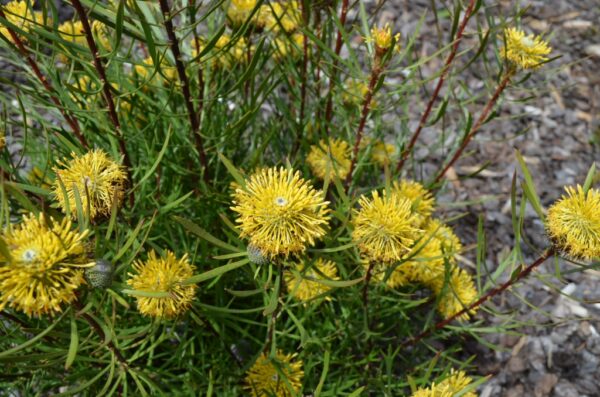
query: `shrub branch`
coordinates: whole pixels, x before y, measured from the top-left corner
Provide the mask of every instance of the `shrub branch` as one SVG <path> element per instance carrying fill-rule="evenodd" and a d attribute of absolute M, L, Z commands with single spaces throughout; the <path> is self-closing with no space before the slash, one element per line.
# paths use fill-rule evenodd
<path fill-rule="evenodd" d="M 425 330 L 418 335 L 403 342 L 400 347 L 404 347 L 414 345 L 424 338 L 432 334 L 433 332 L 441 329 L 459 317 L 470 312 L 484 303 L 493 297 L 499 294 L 526 277 L 535 269 L 556 253 L 554 247 L 548 249 L 537 259 L 520 272 L 518 274 L 499 286 L 490 290 L 476 301 L 453 315 L 437 323 L 432 327 Z"/>
<path fill-rule="evenodd" d="M 20 38 L 12 28 L 6 25 L 6 27 L 12 39 L 20 53 L 24 57 L 36 76 L 50 96 L 50 98 L 62 115 L 83 147 L 87 149 L 89 145 L 83 135 L 76 119 L 67 114 L 56 95 L 56 93 L 50 84 L 48 80 L 40 70 L 36 62 L 32 57 Z M 0 7 L 0 17 L 7 19 L 2 7 Z"/>
<path fill-rule="evenodd" d="M 452 63 L 455 57 L 465 29 L 468 22 L 473 12 L 475 4 L 475 0 L 471 0 L 465 12 L 460 25 L 457 31 L 451 51 L 446 60 L 433 93 L 420 120 L 419 124 L 412 137 L 408 145 L 402 152 L 396 168 L 396 173 L 400 173 L 408 156 L 412 151 L 420 134 L 426 123 L 429 117 L 433 107 L 433 105 L 437 99 L 446 79 Z"/>

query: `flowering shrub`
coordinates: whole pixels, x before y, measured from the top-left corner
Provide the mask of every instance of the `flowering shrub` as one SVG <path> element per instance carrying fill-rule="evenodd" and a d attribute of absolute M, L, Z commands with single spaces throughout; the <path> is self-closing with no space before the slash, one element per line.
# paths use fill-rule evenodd
<path fill-rule="evenodd" d="M 20 71 L 22 79 L 0 97 L 4 107 L 0 145 L 1 187 L 0 290 L 0 354 L 4 367 L 0 388 L 11 394 L 85 395 L 354 396 L 364 395 L 473 396 L 486 378 L 477 374 L 460 353 L 458 336 L 480 339 L 487 330 L 477 312 L 548 259 L 562 255 L 588 261 L 600 256 L 600 192 L 592 186 L 595 169 L 547 211 L 548 247 L 540 247 L 540 258 L 527 265 L 515 262 L 493 274 L 465 266 L 463 259 L 475 248 L 463 246 L 438 194 L 446 189 L 450 170 L 485 123 L 492 122 L 504 91 L 524 81 L 525 70 L 535 72 L 551 60 L 551 50 L 543 37 L 528 35 L 512 23 L 497 21 L 470 51 L 461 52 L 463 34 L 484 2 L 466 1 L 466 8 L 447 9 L 457 27 L 447 34 L 448 45 L 434 55 L 446 59 L 424 108 L 411 109 L 407 98 L 420 96 L 424 82 L 417 71 L 423 62 L 413 47 L 419 32 L 403 38 L 389 26 L 368 26 L 372 19 L 362 2 L 247 0 L 211 1 L 71 1 L 74 19 L 64 20 L 52 2 L 13 1 L 0 7 L 0 55 Z M 451 87 L 469 52 L 468 66 L 485 62 L 495 89 L 472 115 L 461 100 L 454 104 L 440 98 L 444 85 Z M 447 111 L 466 115 L 460 133 L 421 143 L 423 127 L 437 124 Z M 523 195 L 513 186 L 514 208 L 530 203 L 543 220 L 545 215 L 523 161 Z M 417 129 L 386 125 L 384 115 L 411 111 L 421 116 Z M 427 146 L 437 168 L 426 174 L 414 148 Z M 481 235 L 476 250 L 483 256 L 485 240 Z M 350 22 L 349 13 L 354 11 L 363 24 Z M 512 210 L 515 225 L 523 227 L 516 209 Z M 501 283 L 502 270 L 511 276 Z"/>

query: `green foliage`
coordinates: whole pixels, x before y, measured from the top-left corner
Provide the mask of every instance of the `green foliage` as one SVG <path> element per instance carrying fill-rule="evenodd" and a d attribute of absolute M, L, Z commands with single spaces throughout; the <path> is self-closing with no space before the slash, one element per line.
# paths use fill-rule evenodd
<path fill-rule="evenodd" d="M 368 307 L 363 298 L 365 275 L 359 251 L 351 239 L 352 213 L 361 194 L 384 188 L 400 177 L 395 166 L 414 131 L 408 126 L 409 112 L 417 112 L 410 98 L 419 97 L 423 87 L 436 82 L 440 74 L 422 78 L 421 67 L 435 58 L 441 62 L 451 50 L 462 7 L 436 9 L 436 19 L 451 26 L 452 35 L 433 54 L 422 56 L 416 46 L 425 14 L 411 35 L 400 39 L 401 47 L 386 54 L 381 77 L 373 87 L 376 104 L 367 114 L 369 144 L 357 151 L 354 173 L 346 181 L 335 178 L 318 181 L 304 160 L 314 144 L 330 136 L 354 144 L 361 119 L 364 93 L 353 100 L 345 81 L 352 79 L 368 84 L 377 50 L 371 41 L 351 46 L 358 36 L 368 37 L 374 18 L 359 0 L 357 23 L 342 25 L 337 2 L 303 2 L 307 10 L 295 34 L 304 35 L 308 49 L 291 34 L 258 29 L 249 21 L 232 29 L 224 11 L 228 1 L 173 1 L 170 5 L 189 95 L 179 74 L 158 1 L 101 2 L 82 0 L 90 20 L 105 23 L 109 46 L 100 45 L 99 57 L 118 116 L 118 123 L 111 117 L 98 68 L 86 40 L 74 42 L 57 33 L 62 20 L 54 2 L 41 1 L 45 24 L 17 32 L 26 42 L 28 55 L 51 85 L 48 91 L 13 42 L 2 36 L 1 59 L 15 74 L 0 83 L 11 88 L 0 93 L 3 108 L 1 124 L 6 136 L 23 144 L 22 154 L 13 157 L 5 147 L 0 155 L 2 178 L 0 219 L 3 227 L 18 221 L 18 213 L 44 211 L 57 218 L 63 217 L 50 190 L 55 181 L 58 161 L 86 153 L 89 148 L 100 148 L 128 168 L 130 181 L 122 209 L 114 205 L 109 218 L 86 220 L 80 195 L 65 216 L 77 213 L 77 227 L 90 229 L 92 258 L 112 263 L 112 285 L 102 280 L 80 289 L 78 299 L 57 317 L 30 318 L 7 307 L 0 314 L 0 390 L 28 395 L 244 395 L 244 375 L 261 353 L 297 352 L 304 365 L 303 393 L 317 396 L 402 395 L 446 376 L 452 368 L 468 369 L 471 358 L 462 351 L 460 340 L 472 337 L 484 344 L 487 332 L 512 332 L 519 324 L 509 318 L 500 326 L 487 326 L 481 318 L 437 329 L 414 346 L 406 342 L 442 319 L 436 312 L 436 298 L 417 284 L 394 290 L 373 279 L 368 287 Z M 309 303 L 298 302 L 286 290 L 280 269 L 293 258 L 260 266 L 248 260 L 246 240 L 240 238 L 231 203 L 232 182 L 243 188 L 246 176 L 257 169 L 276 165 L 294 168 L 325 193 L 333 212 L 328 235 L 303 255 L 310 261 L 318 256 L 336 262 L 340 279 L 319 281 L 332 289 Z M 135 297 L 162 297 L 167 293 L 132 290 L 126 283 L 135 260 L 144 260 L 151 249 L 187 254 L 197 273 L 183 283 L 200 285 L 190 310 L 176 319 L 150 319 L 136 311 Z M 474 93 L 460 80 L 460 67 L 450 68 L 446 92 L 434 106 L 429 124 L 440 128 L 439 140 L 427 143 L 430 153 L 441 153 L 445 165 L 473 125 L 472 105 L 494 91 Z M 520 242 L 526 200 L 543 217 L 541 205 L 523 159 L 517 154 L 523 169 L 525 194 L 519 205 L 516 180 L 513 184 L 513 230 L 517 236 L 513 253 L 492 273 L 486 267 L 485 237 L 481 224 L 477 232 L 477 286 L 481 296 L 521 263 Z M 489 73 L 484 82 L 493 87 L 504 67 L 496 54 L 504 24 L 487 15 L 490 28 L 476 25 L 478 42 L 457 53 L 465 67 L 482 67 Z M 375 142 L 385 139 L 397 149 L 391 163 L 381 167 L 371 157 Z M 424 160 L 415 158 L 411 150 L 403 172 L 422 180 Z M 457 118 L 462 131 L 449 135 L 444 126 L 446 117 Z M 76 119 L 88 148 L 84 147 L 64 116 Z M 334 50 L 338 29 L 346 49 L 343 56 Z M 0 239 L 0 257 L 10 258 L 10 248 Z M 276 39 L 290 47 L 284 56 L 278 53 Z M 394 113 L 399 123 L 390 124 L 383 115 Z M 488 13 L 483 2 L 477 3 L 475 12 Z M 194 132 L 189 104 L 200 128 Z M 333 112 L 329 120 L 325 111 L 331 99 Z M 0 18 L 0 25 L 10 26 L 6 18 Z M 493 112 L 484 122 L 499 116 Z"/>

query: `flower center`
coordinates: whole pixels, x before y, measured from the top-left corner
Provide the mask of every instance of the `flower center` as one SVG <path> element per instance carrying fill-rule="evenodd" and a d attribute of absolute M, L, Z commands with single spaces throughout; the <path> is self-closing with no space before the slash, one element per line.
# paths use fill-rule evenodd
<path fill-rule="evenodd" d="M 274 201 L 274 203 L 278 206 L 282 207 L 286 205 L 288 202 L 288 200 L 282 197 L 276 197 Z"/>
<path fill-rule="evenodd" d="M 528 48 L 531 48 L 535 46 L 535 41 L 533 40 L 529 37 L 523 37 L 523 38 L 521 41 L 524 46 Z"/>
<path fill-rule="evenodd" d="M 24 251 L 21 257 L 22 261 L 27 262 L 33 262 L 33 260 L 37 257 L 37 253 L 35 250 L 31 249 L 28 249 Z"/>

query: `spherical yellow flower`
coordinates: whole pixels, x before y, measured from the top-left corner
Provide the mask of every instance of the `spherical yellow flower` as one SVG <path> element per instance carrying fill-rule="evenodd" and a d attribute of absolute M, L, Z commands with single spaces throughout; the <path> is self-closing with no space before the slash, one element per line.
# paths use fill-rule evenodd
<path fill-rule="evenodd" d="M 348 143 L 340 139 L 329 139 L 329 141 L 321 140 L 318 145 L 312 145 L 306 160 L 314 175 L 321 179 L 334 179 L 336 176 L 343 180 L 347 175 L 350 170 L 351 161 L 350 156 L 350 148 Z"/>
<path fill-rule="evenodd" d="M 153 60 L 150 56 L 142 61 L 142 64 L 135 64 L 134 69 L 138 76 L 144 80 L 150 80 L 153 84 L 164 83 L 178 83 L 178 76 L 176 68 L 174 66 L 170 66 L 166 58 L 162 58 L 160 66 L 157 71 Z"/>
<path fill-rule="evenodd" d="M 371 159 L 377 164 L 382 167 L 389 165 L 396 152 L 396 148 L 394 145 L 383 142 L 378 140 L 373 145 L 371 149 Z"/>
<path fill-rule="evenodd" d="M 210 51 L 210 54 L 206 54 L 199 60 L 202 61 L 209 60 L 213 68 L 230 68 L 239 63 L 245 63 L 248 59 L 249 51 L 253 53 L 253 48 L 249 46 L 247 39 L 243 38 L 237 38 L 235 43 L 229 34 L 222 34 L 218 39 Z M 204 40 L 199 43 L 199 52 L 196 44 L 194 40 L 192 40 L 191 45 L 192 50 L 190 55 L 193 59 L 197 57 L 200 52 L 202 52 L 205 47 Z"/>
<path fill-rule="evenodd" d="M 272 40 L 272 44 L 275 50 L 274 53 L 274 60 L 279 61 L 289 57 L 294 60 L 299 59 L 303 54 L 303 35 L 299 33 L 295 33 L 288 36 L 284 35 L 280 35 Z"/>
<path fill-rule="evenodd" d="M 331 261 L 326 261 L 319 257 L 310 267 L 306 268 L 306 264 L 298 264 L 294 266 L 294 271 L 286 270 L 284 275 L 288 292 L 295 298 L 302 301 L 309 301 L 320 295 L 329 291 L 332 288 L 317 281 L 320 280 L 337 280 L 337 268 L 335 263 Z M 327 301 L 332 298 L 326 297 Z"/>
<path fill-rule="evenodd" d="M 3 131 L 0 131 L 0 151 L 2 151 L 6 145 L 6 139 L 5 135 Z"/>
<path fill-rule="evenodd" d="M 437 297 L 437 308 L 439 313 L 445 318 L 452 316 L 459 312 L 477 300 L 478 293 L 471 276 L 464 270 L 457 266 L 453 266 L 449 275 L 444 274 L 430 282 L 430 287 Z M 475 308 L 457 318 L 460 320 L 468 320 L 470 315 L 474 315 L 477 309 Z"/>
<path fill-rule="evenodd" d="M 284 354 L 278 350 L 275 357 L 272 361 L 263 352 L 246 374 L 244 388 L 248 390 L 253 397 L 289 397 L 297 395 L 301 391 L 304 372 L 302 368 L 303 364 L 302 360 L 296 360 L 296 354 Z"/>
<path fill-rule="evenodd" d="M 63 40 L 83 46 L 87 48 L 87 42 L 83 25 L 81 21 L 76 21 L 70 20 L 65 22 L 58 26 L 58 30 L 60 35 Z"/>
<path fill-rule="evenodd" d="M 342 93 L 342 100 L 345 106 L 362 106 L 365 98 L 369 90 L 369 86 L 365 81 L 357 79 L 347 79 L 345 82 L 345 89 Z M 377 101 L 373 98 L 371 100 L 370 109 L 377 107 Z M 368 140 L 364 143 L 367 144 Z"/>
<path fill-rule="evenodd" d="M 411 210 L 411 202 L 395 193 L 389 194 L 384 193 L 380 196 L 379 192 L 373 190 L 371 200 L 363 195 L 359 200 L 360 210 L 354 210 L 352 239 L 356 244 L 362 254 L 367 260 L 384 262 L 388 263 L 401 260 L 406 253 L 408 253 L 414 243 L 422 234 L 422 230 L 417 227 L 418 221 L 417 217 Z"/>
<path fill-rule="evenodd" d="M 411 203 L 411 211 L 419 217 L 423 222 L 429 218 L 435 207 L 435 200 L 431 193 L 418 182 L 410 180 L 406 180 L 402 179 L 400 183 L 396 182 L 393 183 L 392 191 L 402 197 L 408 199 Z"/>
<path fill-rule="evenodd" d="M 76 193 L 80 198 L 83 213 L 93 219 L 100 215 L 109 215 L 115 202 L 121 203 L 124 195 L 124 187 L 127 181 L 127 177 L 123 167 L 117 164 L 101 150 L 97 149 L 89 152 L 82 156 L 73 155 L 73 159 L 65 163 L 59 162 L 63 169 L 54 168 L 57 175 L 53 192 L 62 210 L 66 213 L 68 207 L 73 217 L 77 217 Z"/>
<path fill-rule="evenodd" d="M 329 202 L 325 201 L 322 192 L 316 190 L 296 172 L 287 169 L 274 167 L 260 170 L 247 180 L 245 188 L 238 188 L 233 195 L 233 202 L 235 206 L 230 208 L 239 214 L 237 221 L 240 225 L 241 232 L 240 237 L 249 237 L 250 243 L 272 258 L 281 254 L 287 256 L 291 253 L 297 253 L 302 251 L 308 246 L 314 245 L 316 240 L 324 236 L 328 224 Z"/>
<path fill-rule="evenodd" d="M 591 189 L 586 193 L 580 185 L 576 187 L 565 187 L 567 194 L 549 208 L 546 221 L 546 227 L 550 237 L 558 248 L 567 254 L 575 258 L 587 259 L 600 258 L 600 191 L 596 189 Z"/>
<path fill-rule="evenodd" d="M 186 255 L 179 259 L 171 251 L 166 251 L 164 257 L 157 257 L 155 252 L 151 251 L 146 262 L 137 261 L 133 266 L 137 274 L 128 273 L 129 278 L 126 283 L 131 286 L 137 291 L 155 293 L 165 293 L 169 295 L 162 297 L 136 296 L 138 311 L 144 315 L 160 318 L 173 318 L 187 311 L 190 307 L 197 288 L 195 284 L 185 285 L 181 283 L 193 275 L 195 267 L 189 263 Z"/>
<path fill-rule="evenodd" d="M 431 387 L 427 388 L 419 388 L 411 397 L 453 397 L 458 393 L 462 391 L 470 385 L 473 380 L 463 371 L 456 371 L 452 368 L 450 376 L 438 383 L 433 383 Z M 475 391 L 468 391 L 460 396 L 469 397 L 478 397 Z"/>
<path fill-rule="evenodd" d="M 228 18 L 233 24 L 240 25 L 244 24 L 248 19 L 254 10 L 257 4 L 257 0 L 231 0 L 227 9 L 226 14 Z"/>
<path fill-rule="evenodd" d="M 29 31 L 37 24 L 43 24 L 43 16 L 40 12 L 36 12 L 29 8 L 27 1 L 19 1 L 15 0 L 10 2 L 5 5 L 1 6 L 8 21 L 22 30 Z M 0 36 L 2 36 L 14 43 L 13 39 L 9 32 L 8 28 L 5 26 L 0 26 Z M 15 31 L 21 40 L 27 40 Z"/>
<path fill-rule="evenodd" d="M 301 11 L 301 7 L 298 1 L 293 0 L 280 3 L 275 3 L 263 4 L 261 7 L 260 14 L 261 24 L 265 26 L 265 29 L 277 31 L 282 30 L 289 33 L 297 29 L 300 25 L 302 20 Z"/>
<path fill-rule="evenodd" d="M 551 47 L 543 40 L 538 36 L 532 34 L 526 36 L 524 32 L 514 28 L 509 28 L 504 30 L 505 44 L 500 50 L 500 55 L 514 66 L 526 69 L 535 69 L 541 66 L 544 62 L 548 61 L 548 56 L 551 51 Z"/>
<path fill-rule="evenodd" d="M 7 305 L 23 312 L 29 316 L 40 316 L 46 314 L 52 314 L 62 311 L 62 305 L 71 302 L 76 298 L 75 291 L 84 282 L 83 267 L 93 266 L 94 262 L 87 259 L 85 245 L 85 240 L 89 231 L 79 232 L 71 230 L 71 222 L 67 219 L 58 222 L 50 218 L 49 223 L 43 214 L 37 215 L 31 214 L 24 217 L 22 223 L 10 227 L 2 232 L 2 236 L 11 257 L 5 257 L 0 253 L 0 311 Z"/>

